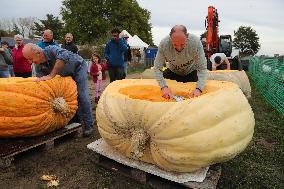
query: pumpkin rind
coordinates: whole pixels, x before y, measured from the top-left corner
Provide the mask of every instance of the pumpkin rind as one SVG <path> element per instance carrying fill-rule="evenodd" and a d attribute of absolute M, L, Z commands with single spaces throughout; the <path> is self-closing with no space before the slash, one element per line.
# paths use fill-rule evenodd
<path fill-rule="evenodd" d="M 157 165 L 165 170 L 181 172 L 191 172 L 206 166 L 216 163 L 226 161 L 234 157 L 246 148 L 252 138 L 254 129 L 254 118 L 253 113 L 247 100 L 237 85 L 233 83 L 222 81 L 207 81 L 203 96 L 185 100 L 181 102 L 155 102 L 148 100 L 142 100 L 137 97 L 131 98 L 122 90 L 128 87 L 135 86 L 150 86 L 158 88 L 156 80 L 150 79 L 128 79 L 113 82 L 106 88 L 102 95 L 96 110 L 96 118 L 99 131 L 103 139 L 121 153 L 128 157 L 134 158 Z M 190 90 L 195 90 L 195 83 L 180 83 L 173 81 L 167 80 L 167 85 L 172 89 L 175 94 L 186 94 Z M 130 93 L 135 93 L 135 91 L 130 91 Z M 152 89 L 149 94 L 154 91 Z"/>
<path fill-rule="evenodd" d="M 248 98 L 252 97 L 251 96 L 251 88 L 249 80 L 244 70 L 240 71 L 236 70 L 218 70 L 214 71 L 208 71 L 207 81 L 208 80 L 212 80 L 227 81 L 232 82 L 238 85 L 243 92 L 246 96 Z M 144 79 L 155 79 L 154 70 L 155 69 L 146 69 L 143 73 L 142 71 L 141 77 Z"/>
<path fill-rule="evenodd" d="M 76 112 L 77 108 L 77 89 L 75 81 L 73 81 L 71 77 L 60 77 L 58 76 L 51 80 L 37 82 L 33 82 L 34 78 L 16 78 L 18 77 L 4 78 L 0 78 L 0 137 L 21 137 L 41 135 L 63 127 L 69 122 Z"/>
<path fill-rule="evenodd" d="M 208 75 L 207 79 L 210 80 L 229 81 L 234 83 L 237 84 L 246 96 L 248 98 L 252 97 L 251 96 L 251 88 L 249 80 L 244 70 L 240 71 L 236 70 L 217 70 L 215 71 L 208 71 Z"/>

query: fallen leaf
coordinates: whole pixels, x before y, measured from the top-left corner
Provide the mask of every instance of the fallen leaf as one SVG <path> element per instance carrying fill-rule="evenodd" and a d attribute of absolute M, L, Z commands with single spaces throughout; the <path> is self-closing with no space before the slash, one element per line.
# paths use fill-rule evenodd
<path fill-rule="evenodd" d="M 53 186 L 57 187 L 59 185 L 59 181 L 57 180 L 52 180 L 48 182 L 47 185 L 49 187 L 53 187 Z"/>
<path fill-rule="evenodd" d="M 56 176 L 54 175 L 43 175 L 39 178 L 42 180 L 47 181 L 55 180 L 56 178 Z"/>

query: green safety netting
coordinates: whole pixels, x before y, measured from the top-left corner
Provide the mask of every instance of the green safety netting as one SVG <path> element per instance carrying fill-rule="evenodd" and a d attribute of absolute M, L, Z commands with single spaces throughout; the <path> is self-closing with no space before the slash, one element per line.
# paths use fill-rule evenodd
<path fill-rule="evenodd" d="M 284 114 L 284 60 L 279 58 L 265 58 L 251 57 L 249 60 L 249 74 L 256 85 L 257 88 L 267 101 L 277 110 L 281 113 Z"/>

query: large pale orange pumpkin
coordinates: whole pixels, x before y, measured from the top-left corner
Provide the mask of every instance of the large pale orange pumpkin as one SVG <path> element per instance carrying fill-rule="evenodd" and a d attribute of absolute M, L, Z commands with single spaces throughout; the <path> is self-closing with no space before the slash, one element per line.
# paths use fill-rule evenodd
<path fill-rule="evenodd" d="M 202 96 L 185 100 L 181 102 L 176 102 L 162 98 L 161 91 L 156 81 L 152 79 L 128 79 L 113 82 L 105 89 L 97 107 L 96 114 L 97 123 L 99 131 L 103 139 L 122 154 L 128 157 L 133 158 L 157 165 L 165 170 L 183 172 L 190 172 L 212 164 L 229 160 L 244 150 L 251 140 L 254 132 L 254 116 L 250 106 L 245 96 L 236 84 L 224 81 L 215 81 L 211 80 L 206 82 L 206 86 Z M 188 92 L 195 89 L 196 83 L 179 83 L 175 81 L 167 80 L 167 85 L 171 88 L 175 95 L 187 96 Z"/>
<path fill-rule="evenodd" d="M 60 77 L 58 76 L 51 80 L 38 82 L 33 82 L 34 78 L 0 78 L 0 137 L 13 137 L 32 136 L 41 135 L 63 127 L 67 124 L 74 115 L 77 109 L 77 89 L 76 84 L 71 77 Z"/>
<path fill-rule="evenodd" d="M 251 88 L 249 80 L 244 70 L 240 71 L 236 70 L 217 70 L 215 71 L 208 71 L 208 75 L 207 79 L 210 80 L 229 81 L 234 83 L 237 84 L 246 96 L 248 98 L 252 97 L 251 96 Z"/>

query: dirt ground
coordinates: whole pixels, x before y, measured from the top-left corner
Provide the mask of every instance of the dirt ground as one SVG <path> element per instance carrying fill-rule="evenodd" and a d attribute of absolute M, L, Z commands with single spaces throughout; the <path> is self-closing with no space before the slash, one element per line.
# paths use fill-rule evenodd
<path fill-rule="evenodd" d="M 86 148 L 87 144 L 91 143 L 100 137 L 95 125 L 95 133 L 93 137 L 85 138 L 76 138 L 69 136 L 56 140 L 55 147 L 47 151 L 43 151 L 38 148 L 33 149 L 16 156 L 12 164 L 9 168 L 0 168 L 0 189 L 30 189 L 47 188 L 47 182 L 40 180 L 41 175 L 55 175 L 59 181 L 58 189 L 67 189 L 104 188 L 112 189 L 135 188 L 147 188 L 142 185 L 113 171 L 108 171 L 96 165 L 94 161 L 96 154 L 90 150 Z M 94 99 L 93 95 L 94 87 L 92 81 L 90 81 L 90 91 L 91 99 Z M 130 78 L 140 78 L 139 74 L 133 74 L 127 77 Z M 109 81 L 104 81 L 104 87 L 106 87 Z"/>

